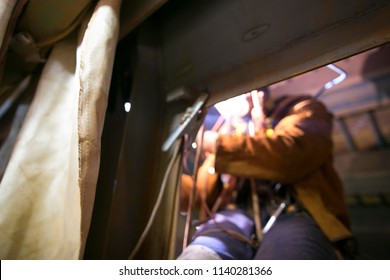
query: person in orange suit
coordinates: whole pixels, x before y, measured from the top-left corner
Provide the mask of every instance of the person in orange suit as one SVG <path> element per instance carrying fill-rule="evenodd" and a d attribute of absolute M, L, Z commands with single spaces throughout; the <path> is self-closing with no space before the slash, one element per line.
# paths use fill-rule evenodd
<path fill-rule="evenodd" d="M 240 135 L 220 134 L 210 131 L 204 132 L 203 151 L 212 154 L 217 174 L 230 174 L 239 178 L 249 178 L 270 186 L 278 200 L 269 197 L 264 199 L 261 208 L 261 222 L 263 234 L 255 243 L 253 237 L 255 229 L 252 215 L 243 206 L 236 209 L 222 209 L 197 229 L 190 244 L 179 257 L 179 259 L 202 259 L 206 258 L 223 259 L 334 259 L 352 256 L 349 244 L 353 239 L 341 181 L 333 165 L 333 153 L 332 132 L 333 116 L 321 102 L 310 96 L 286 96 L 275 99 L 269 98 L 269 94 L 265 93 L 262 98 L 262 111 L 264 118 L 254 135 Z M 274 190 L 276 185 L 280 190 Z"/>

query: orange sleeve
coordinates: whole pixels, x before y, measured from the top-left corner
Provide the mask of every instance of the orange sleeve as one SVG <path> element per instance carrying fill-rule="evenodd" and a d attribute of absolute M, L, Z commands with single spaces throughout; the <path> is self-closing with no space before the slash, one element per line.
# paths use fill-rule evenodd
<path fill-rule="evenodd" d="M 218 191 L 216 188 L 218 178 L 218 174 L 214 173 L 209 175 L 208 169 L 214 166 L 215 156 L 210 154 L 199 168 L 198 172 L 196 188 L 195 207 L 199 208 L 201 204 L 201 199 L 204 199 L 208 204 L 214 201 Z M 193 177 L 190 175 L 182 174 L 181 177 L 180 202 L 180 211 L 186 211 L 188 207 L 189 199 L 192 191 L 193 185 Z"/>
<path fill-rule="evenodd" d="M 216 171 L 220 173 L 229 173 L 237 176 L 252 177 L 267 180 L 273 180 L 291 184 L 309 174 L 318 168 L 332 156 L 332 141 L 331 137 L 332 123 L 332 115 L 328 112 L 323 104 L 315 100 L 310 99 L 299 103 L 291 108 L 289 114 L 278 123 L 271 136 L 259 135 L 253 137 L 245 136 L 223 135 L 219 136 L 216 157 Z"/>

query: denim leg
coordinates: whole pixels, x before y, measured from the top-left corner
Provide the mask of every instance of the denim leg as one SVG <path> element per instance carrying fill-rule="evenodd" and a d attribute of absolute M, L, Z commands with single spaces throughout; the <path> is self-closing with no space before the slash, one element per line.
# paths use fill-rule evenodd
<path fill-rule="evenodd" d="M 262 243 L 255 256 L 255 259 L 272 260 L 305 260 L 309 259 L 320 260 L 337 259 L 335 252 L 331 243 L 310 216 L 310 215 L 305 212 L 300 212 L 296 213 L 291 213 L 279 216 L 275 223 L 263 237 Z"/>
<path fill-rule="evenodd" d="M 200 245 L 208 247 L 214 251 L 223 259 L 252 259 L 254 254 L 254 250 L 249 244 L 239 240 L 220 230 L 221 228 L 212 219 L 201 225 L 195 234 L 191 245 Z M 235 210 L 225 210 L 220 212 L 215 215 L 215 220 L 226 229 L 236 232 L 245 237 L 249 240 L 253 234 L 254 226 L 252 219 L 245 215 L 242 210 L 237 209 Z"/>

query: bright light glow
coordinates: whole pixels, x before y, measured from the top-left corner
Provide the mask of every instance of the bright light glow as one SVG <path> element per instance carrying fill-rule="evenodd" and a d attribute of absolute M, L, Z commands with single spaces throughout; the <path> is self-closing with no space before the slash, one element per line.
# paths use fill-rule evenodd
<path fill-rule="evenodd" d="M 222 182 L 224 186 L 228 184 L 230 180 L 231 176 L 230 174 L 221 174 L 221 175 L 220 177 Z"/>
<path fill-rule="evenodd" d="M 196 142 L 193 142 L 191 146 L 192 146 L 193 149 L 196 149 L 197 147 L 197 146 Z"/>
<path fill-rule="evenodd" d="M 215 168 L 213 167 L 211 167 L 208 169 L 208 173 L 211 174 L 215 174 Z"/>
<path fill-rule="evenodd" d="M 253 121 L 249 121 L 248 124 L 248 129 L 249 135 L 253 137 L 255 134 L 255 129 Z"/>
<path fill-rule="evenodd" d="M 237 96 L 218 103 L 214 106 L 218 111 L 225 119 L 229 119 L 234 116 L 236 116 L 240 117 L 244 116 L 248 113 L 249 109 L 249 105 L 247 100 L 246 98 L 246 94 L 242 94 L 242 95 Z"/>
<path fill-rule="evenodd" d="M 131 103 L 130 102 L 126 102 L 124 105 L 124 108 L 126 112 L 129 112 L 131 108 Z"/>
<path fill-rule="evenodd" d="M 262 109 L 262 104 L 261 104 L 264 94 L 264 92 L 262 91 L 253 90 L 250 94 L 251 94 L 252 101 L 254 109 L 259 115 Z"/>

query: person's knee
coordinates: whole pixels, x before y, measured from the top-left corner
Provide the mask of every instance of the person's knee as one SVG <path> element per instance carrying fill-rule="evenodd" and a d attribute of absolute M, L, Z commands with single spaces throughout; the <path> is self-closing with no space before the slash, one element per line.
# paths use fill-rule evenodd
<path fill-rule="evenodd" d="M 321 230 L 311 218 L 307 215 L 297 213 L 285 215 L 280 216 L 277 221 L 267 234 L 265 234 L 260 247 L 256 255 L 255 259 L 337 259 L 332 245 Z"/>

